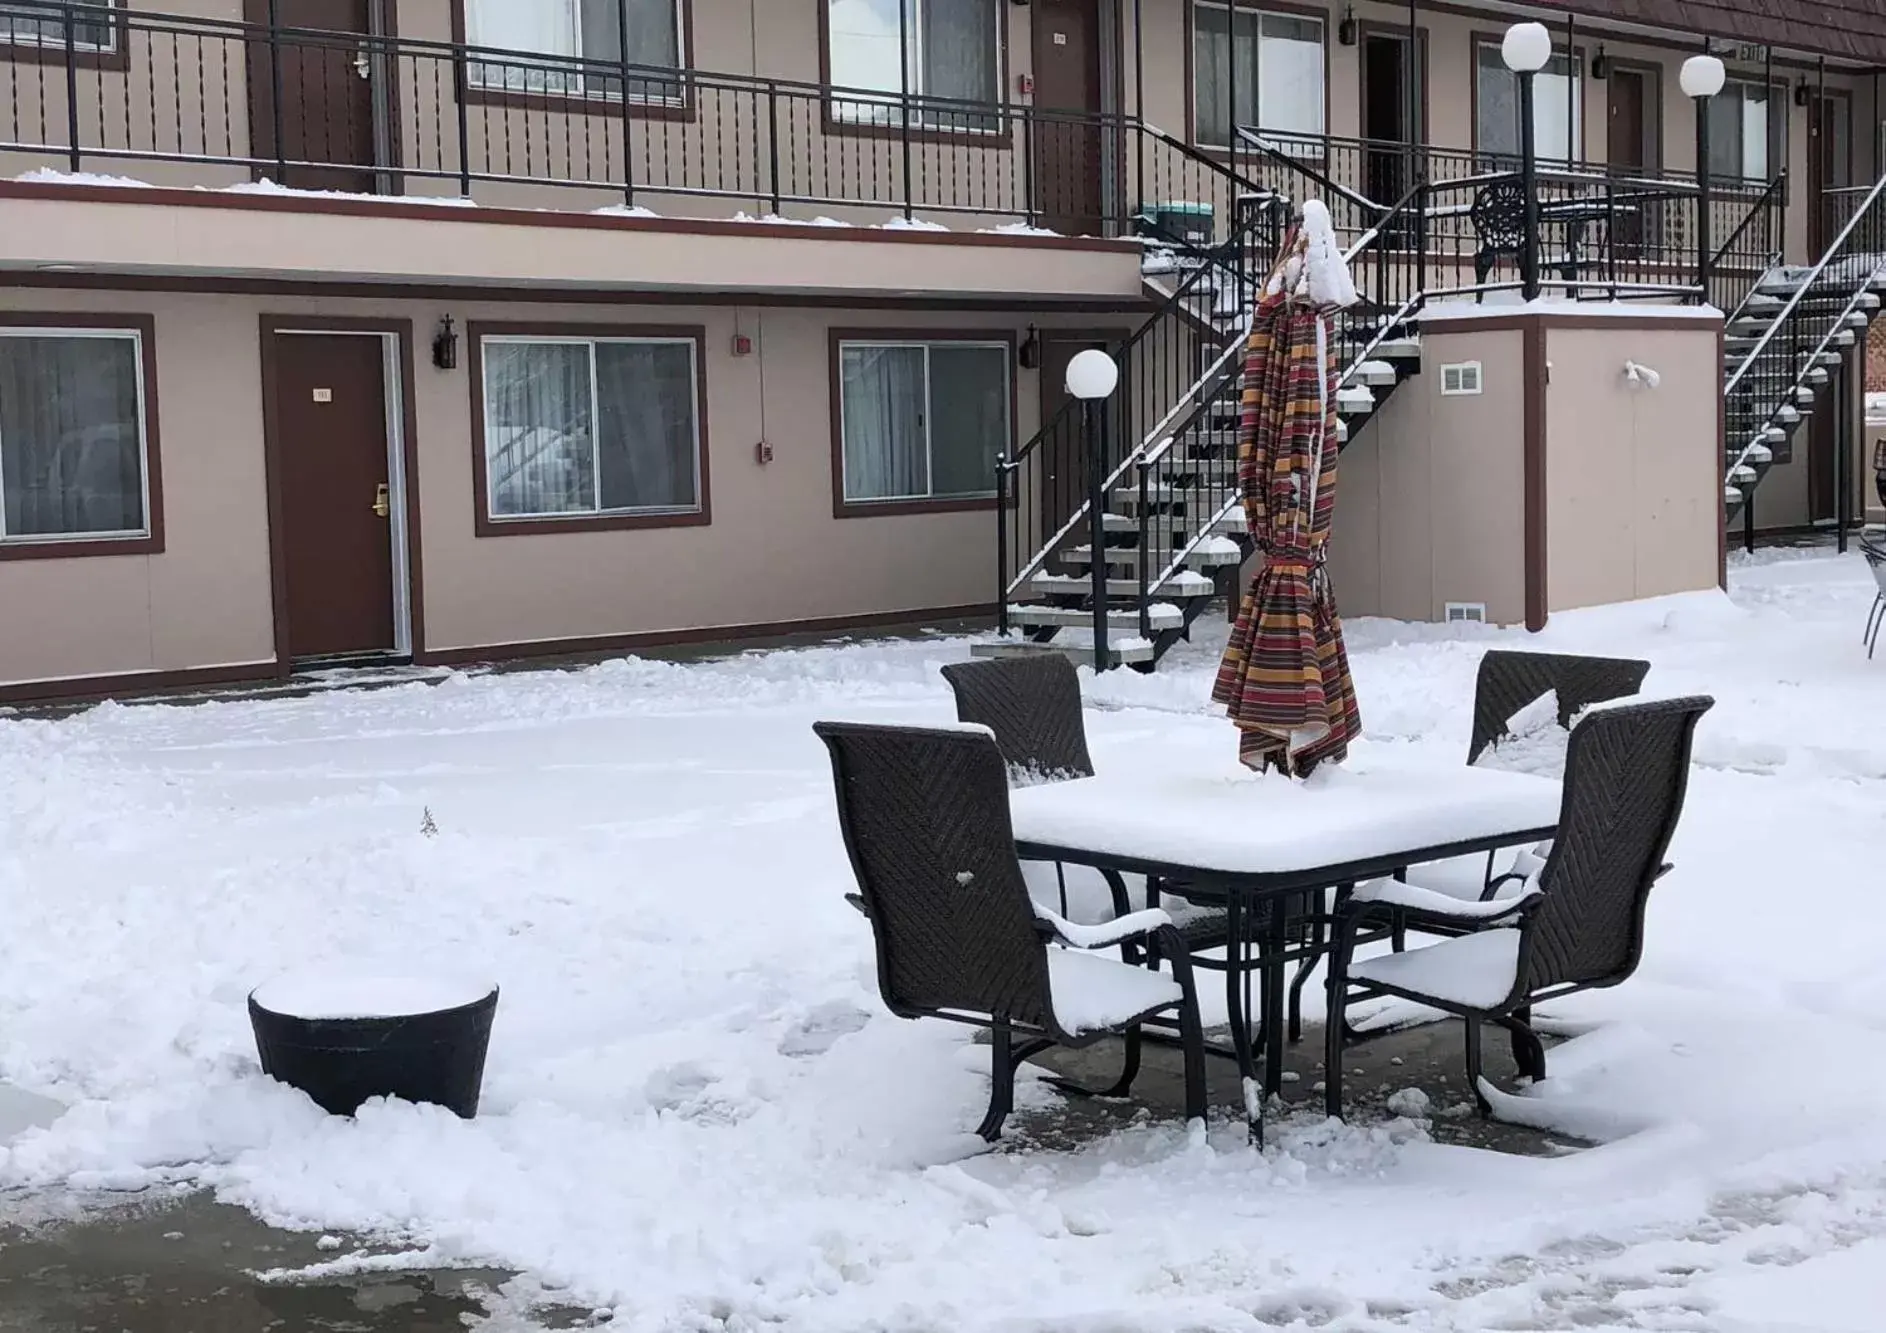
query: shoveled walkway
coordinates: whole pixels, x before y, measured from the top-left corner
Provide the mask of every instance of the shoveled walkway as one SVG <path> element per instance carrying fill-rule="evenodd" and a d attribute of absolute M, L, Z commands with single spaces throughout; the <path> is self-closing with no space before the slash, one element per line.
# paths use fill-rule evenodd
<path fill-rule="evenodd" d="M 31 1227 L 0 1225 L 0 1328 L 9 1333 L 263 1333 L 457 1333 L 469 1327 L 500 1333 L 533 1328 L 591 1327 L 587 1310 L 525 1322 L 502 1316 L 485 1323 L 491 1295 L 512 1275 L 500 1272 L 398 1271 L 267 1282 L 256 1274 L 321 1265 L 358 1248 L 351 1240 L 270 1229 L 248 1212 L 196 1195 L 173 1201 L 87 1199 L 66 1218 Z M 1391 1119 L 1387 1100 L 1412 1087 L 1429 1099 L 1428 1117 L 1403 1126 L 1411 1134 L 1423 1123 L 1433 1140 L 1534 1156 L 1571 1151 L 1579 1145 L 1523 1128 L 1484 1121 L 1473 1114 L 1464 1079 L 1458 1024 L 1440 1023 L 1391 1034 L 1353 1049 L 1349 1061 L 1353 1117 L 1371 1122 Z M 1071 1099 L 1014 1115 L 998 1152 L 1058 1151 L 1103 1136 L 1141 1116 L 1179 1116 L 1183 1102 L 1177 1050 L 1150 1044 L 1132 1098 L 1116 1101 Z M 1317 1115 L 1321 1031 L 1313 1029 L 1288 1053 L 1287 1115 Z M 1121 1054 L 1116 1042 L 1047 1057 L 1054 1070 L 1097 1084 L 1112 1080 Z M 1239 1102 L 1235 1070 L 1227 1060 L 1208 1061 L 1212 1106 L 1223 1109 Z M 1489 1076 L 1506 1081 L 1514 1072 L 1503 1043 L 1494 1041 L 1486 1052 Z M 1404 1094 L 1397 1107 L 1420 1104 Z"/>

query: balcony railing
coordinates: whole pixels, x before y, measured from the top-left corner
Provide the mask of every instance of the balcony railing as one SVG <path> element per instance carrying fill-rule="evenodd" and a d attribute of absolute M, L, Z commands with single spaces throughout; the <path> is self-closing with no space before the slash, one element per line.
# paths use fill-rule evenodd
<path fill-rule="evenodd" d="M 1201 244 L 1226 234 L 1240 196 L 1255 188 L 1206 155 L 1133 118 L 934 98 L 779 79 L 479 48 L 448 42 L 269 26 L 49 0 L 17 0 L 0 13 L 0 155 L 72 172 L 121 173 L 132 163 L 153 183 L 235 185 L 263 179 L 291 188 L 362 193 L 473 197 L 484 203 L 544 204 L 521 186 L 564 189 L 572 207 L 633 206 L 693 215 L 746 211 L 814 220 L 823 209 L 867 209 L 872 216 L 848 221 L 955 219 L 1106 235 L 1157 227 L 1141 203 L 1204 203 L 1213 221 Z"/>

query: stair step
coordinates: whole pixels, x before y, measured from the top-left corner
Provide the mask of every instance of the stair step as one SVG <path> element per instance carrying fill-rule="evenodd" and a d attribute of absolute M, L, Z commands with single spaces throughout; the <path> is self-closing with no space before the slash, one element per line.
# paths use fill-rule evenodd
<path fill-rule="evenodd" d="M 1208 524 L 1189 518 L 1162 518 L 1159 523 L 1160 530 L 1176 541 L 1186 539 L 1196 531 L 1208 528 L 1213 535 L 1232 536 L 1247 531 L 1242 510 L 1234 508 L 1220 517 L 1211 520 Z M 1109 513 L 1103 516 L 1103 529 L 1108 532 L 1139 533 L 1142 525 L 1137 518 L 1129 515 Z"/>
<path fill-rule="evenodd" d="M 1733 508 L 1742 504 L 1745 498 L 1742 492 L 1734 487 L 1725 485 L 1724 492 L 1724 501 L 1726 506 Z"/>
<path fill-rule="evenodd" d="M 1801 415 L 1795 407 L 1784 405 L 1775 412 L 1775 421 L 1780 424 L 1785 425 L 1797 424 L 1801 420 Z"/>
<path fill-rule="evenodd" d="M 1854 345 L 1856 338 L 1854 332 L 1849 328 L 1842 328 L 1831 336 L 1829 341 L 1832 346 L 1848 347 Z"/>
<path fill-rule="evenodd" d="M 1217 590 L 1211 579 L 1195 572 L 1183 569 L 1150 590 L 1154 596 L 1185 599 L 1214 596 Z M 1031 581 L 1031 589 L 1040 596 L 1086 596 L 1092 592 L 1092 577 L 1045 574 L 1036 574 Z M 1140 591 L 1138 579 L 1110 579 L 1106 583 L 1106 593 L 1109 598 L 1137 599 Z"/>
<path fill-rule="evenodd" d="M 1046 655 L 1064 656 L 1079 665 L 1093 666 L 1095 655 L 1091 644 L 1041 644 L 1018 640 L 1011 640 L 971 645 L 971 656 L 978 658 L 1003 658 Z M 1155 657 L 1153 645 L 1137 637 L 1110 639 L 1108 647 L 1109 656 L 1113 661 L 1128 664 L 1151 662 Z"/>
<path fill-rule="evenodd" d="M 1809 407 L 1813 406 L 1817 400 L 1817 394 L 1813 388 L 1803 386 L 1796 389 L 1796 400 L 1799 405 Z"/>
<path fill-rule="evenodd" d="M 1761 434 L 1761 440 L 1771 444 L 1784 443 L 1788 437 L 1788 431 L 1781 426 L 1771 425 L 1764 428 Z"/>
<path fill-rule="evenodd" d="M 1094 614 L 1088 609 L 1053 607 L 1035 604 L 1011 604 L 1008 609 L 1010 623 L 1024 626 L 1081 628 L 1092 627 Z M 1147 618 L 1153 631 L 1182 629 L 1184 625 L 1184 613 L 1177 605 L 1161 602 L 1147 607 Z M 1135 635 L 1141 626 L 1138 610 L 1110 610 L 1106 614 L 1109 629 Z"/>
<path fill-rule="evenodd" d="M 1243 550 L 1229 537 L 1210 537 L 1202 540 L 1196 548 L 1186 555 L 1187 568 L 1206 569 L 1240 564 L 1243 559 Z M 1138 546 L 1108 548 L 1105 558 L 1107 564 L 1137 568 L 1143 552 Z M 1086 569 L 1091 559 L 1091 545 L 1082 544 L 1068 549 L 1061 557 L 1064 563 Z M 1171 552 L 1158 552 L 1158 561 L 1162 566 L 1171 560 Z"/>
<path fill-rule="evenodd" d="M 1728 480 L 1730 484 L 1740 486 L 1755 484 L 1759 479 L 1759 474 L 1756 468 L 1743 464 L 1731 469 Z"/>
<path fill-rule="evenodd" d="M 1753 467 L 1763 467 L 1773 462 L 1773 453 L 1767 444 L 1757 443 L 1747 447 L 1742 456 L 1742 461 Z"/>
<path fill-rule="evenodd" d="M 1390 386 L 1398 383 L 1400 376 L 1395 366 L 1387 361 L 1372 358 L 1356 367 L 1352 377 L 1352 382 L 1368 386 Z"/>
<path fill-rule="evenodd" d="M 1368 387 L 1361 385 L 1352 385 L 1337 391 L 1337 412 L 1359 415 L 1372 411 L 1375 405 L 1375 395 Z"/>
<path fill-rule="evenodd" d="M 1145 490 L 1146 502 L 1155 505 L 1182 503 L 1191 504 L 1214 511 L 1232 498 L 1230 491 L 1217 486 L 1177 485 L 1162 483 L 1149 483 Z M 1117 491 L 1113 498 L 1116 505 L 1124 509 L 1137 510 L 1142 495 L 1138 486 L 1126 486 Z"/>

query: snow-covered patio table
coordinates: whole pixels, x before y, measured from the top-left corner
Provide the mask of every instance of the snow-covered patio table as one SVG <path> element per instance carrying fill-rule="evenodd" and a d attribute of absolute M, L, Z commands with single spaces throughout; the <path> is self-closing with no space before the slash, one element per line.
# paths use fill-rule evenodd
<path fill-rule="evenodd" d="M 1088 865 L 1109 873 L 1140 873 L 1160 880 L 1163 891 L 1200 902 L 1223 905 L 1228 915 L 1227 1008 L 1253 1134 L 1261 1134 L 1261 1109 L 1243 994 L 1251 971 L 1259 975 L 1265 1064 L 1262 1090 L 1272 1095 L 1282 1087 L 1284 966 L 1318 953 L 1320 936 L 1292 948 L 1289 922 L 1322 912 L 1320 891 L 1354 885 L 1416 864 L 1536 842 L 1552 835 L 1558 822 L 1562 785 L 1549 779 L 1505 771 L 1407 762 L 1370 749 L 1359 750 L 1343 766 L 1320 769 L 1307 780 L 1253 773 L 1231 764 L 1207 770 L 1177 767 L 1151 747 L 1105 775 L 1013 791 L 1011 816 L 1018 853 L 1025 859 Z"/>

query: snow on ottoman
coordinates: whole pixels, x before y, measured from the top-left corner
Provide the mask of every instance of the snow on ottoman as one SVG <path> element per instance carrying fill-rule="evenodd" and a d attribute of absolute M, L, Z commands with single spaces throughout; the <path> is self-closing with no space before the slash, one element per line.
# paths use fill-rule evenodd
<path fill-rule="evenodd" d="M 249 1010 L 264 1073 L 298 1089 L 331 1114 L 352 1115 L 365 1101 L 382 1096 L 441 1105 L 468 1120 L 476 1115 L 490 1031 L 498 999 L 497 986 L 442 978 L 367 976 L 313 972 L 287 976 L 257 988 L 249 997 Z"/>

